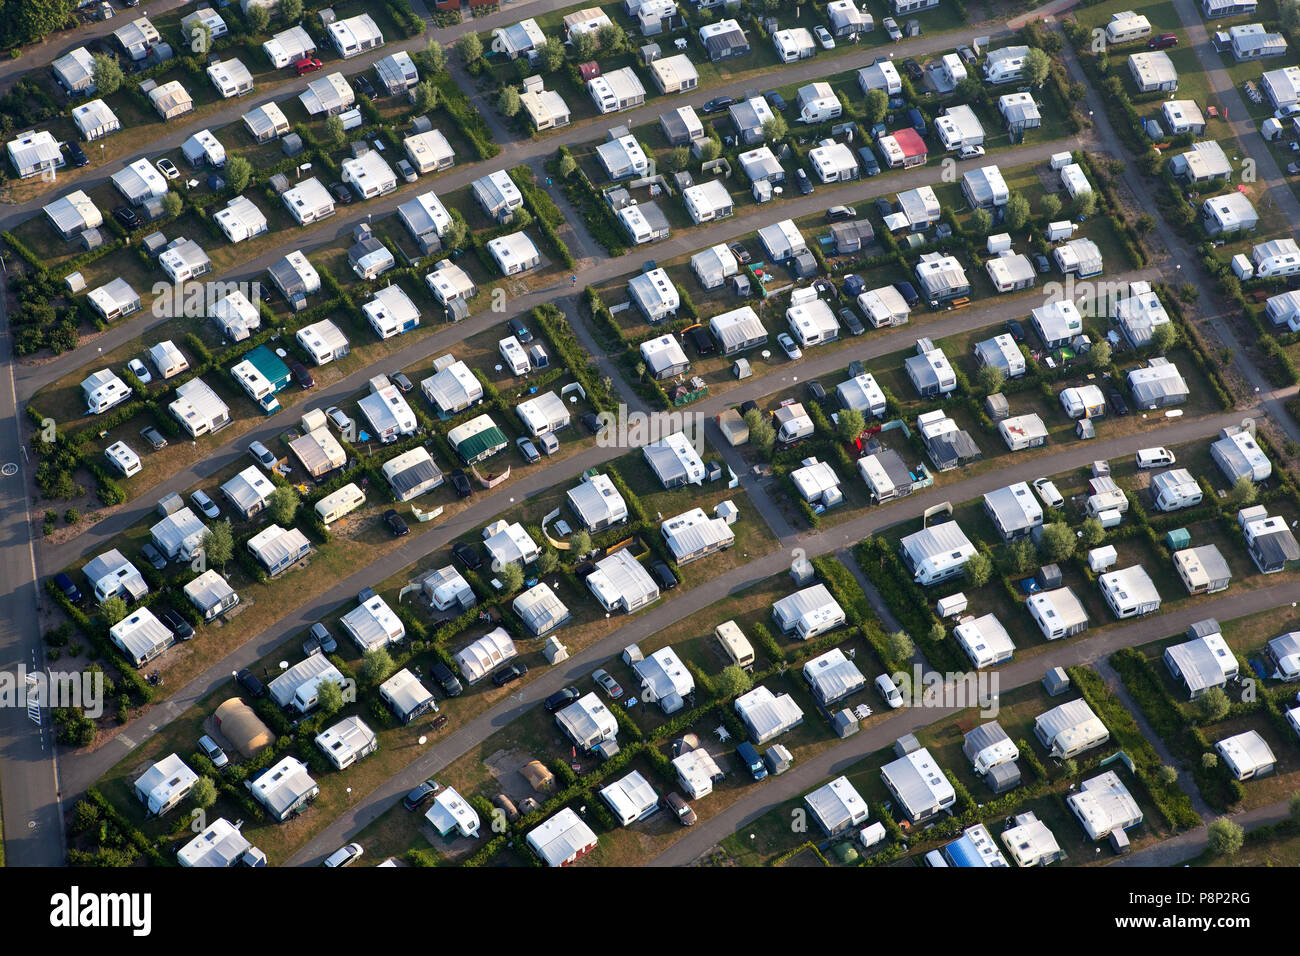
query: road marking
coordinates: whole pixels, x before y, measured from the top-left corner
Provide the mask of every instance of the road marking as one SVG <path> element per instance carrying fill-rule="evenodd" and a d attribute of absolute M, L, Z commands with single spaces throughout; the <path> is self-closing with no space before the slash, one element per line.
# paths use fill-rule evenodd
<path fill-rule="evenodd" d="M 135 741 L 125 734 L 119 734 L 117 740 L 127 749 L 132 749 L 137 745 Z"/>
<path fill-rule="evenodd" d="M 13 462 L 6 462 L 0 469 L 0 473 L 5 477 L 11 477 L 18 473 L 18 465 Z"/>

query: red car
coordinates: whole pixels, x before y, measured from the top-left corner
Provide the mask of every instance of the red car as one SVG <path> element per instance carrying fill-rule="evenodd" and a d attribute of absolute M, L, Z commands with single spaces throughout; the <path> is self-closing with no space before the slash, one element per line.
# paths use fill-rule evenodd
<path fill-rule="evenodd" d="M 296 75 L 300 76 L 323 69 L 323 64 L 321 60 L 313 57 L 306 57 L 294 63 L 292 67 L 296 70 Z"/>

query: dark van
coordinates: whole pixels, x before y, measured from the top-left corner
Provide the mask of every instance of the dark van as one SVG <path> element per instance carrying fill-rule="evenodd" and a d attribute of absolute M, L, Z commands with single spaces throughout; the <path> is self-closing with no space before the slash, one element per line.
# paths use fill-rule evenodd
<path fill-rule="evenodd" d="M 744 742 L 737 747 L 735 753 L 751 774 L 754 780 L 763 780 L 768 774 L 767 769 L 756 748 L 748 742 Z"/>
<path fill-rule="evenodd" d="M 919 303 L 920 298 L 918 294 L 910 283 L 906 281 L 900 281 L 893 283 L 895 288 L 904 299 L 909 307 L 913 307 Z"/>
<path fill-rule="evenodd" d="M 915 108 L 910 108 L 906 114 L 908 123 L 910 124 L 917 134 L 924 138 L 926 136 L 927 128 L 926 122 L 924 117 L 919 110 Z"/>
<path fill-rule="evenodd" d="M 82 595 L 76 585 L 66 573 L 60 572 L 54 576 L 53 580 L 55 585 L 66 598 L 73 604 L 79 604 L 82 599 Z"/>

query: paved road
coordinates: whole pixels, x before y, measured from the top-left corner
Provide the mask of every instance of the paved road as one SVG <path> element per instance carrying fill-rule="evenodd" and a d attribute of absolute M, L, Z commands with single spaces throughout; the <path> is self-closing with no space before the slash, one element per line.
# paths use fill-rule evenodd
<path fill-rule="evenodd" d="M 504 153 L 489 162 L 463 162 L 446 173 L 404 187 L 383 198 L 348 206 L 323 223 L 294 231 L 282 246 L 244 263 L 219 278 L 229 281 L 245 281 L 260 275 L 288 251 L 297 247 L 308 254 L 349 234 L 357 223 L 392 213 L 399 204 L 431 186 L 444 193 L 466 186 L 489 170 L 526 163 L 552 154 L 562 144 L 573 146 L 600 138 L 600 125 L 609 125 L 610 117 L 568 127 L 553 136 L 511 143 Z M 891 174 L 835 188 L 821 187 L 814 195 L 784 202 L 756 217 L 758 222 L 809 215 L 832 204 L 825 196 L 834 193 L 837 202 L 865 199 L 937 181 L 938 172 L 931 167 Z M 85 365 L 85 349 L 78 349 L 38 365 L 22 365 L 16 373 L 19 398 L 25 401 L 46 384 Z M 222 123 L 236 122 L 259 102 L 285 98 L 289 92 L 283 88 L 273 94 L 251 97 L 205 121 L 160 137 L 151 148 L 151 154 L 176 148 L 198 128 L 215 128 Z M 831 61 L 814 59 L 781 71 L 784 83 L 803 82 L 865 65 L 881 54 L 877 47 L 869 53 L 856 53 Z M 146 312 L 118 324 L 94 339 L 94 345 L 108 352 L 164 320 Z M 653 247 L 657 258 L 664 259 L 714 244 L 704 240 L 705 230 L 689 230 Z M 700 106 L 705 99 L 720 95 L 739 95 L 756 81 L 752 78 L 672 98 L 672 104 Z M 896 45 L 897 56 L 922 55 L 950 48 L 957 41 L 951 36 L 924 37 Z M 655 122 L 668 103 L 665 98 L 643 108 L 616 114 L 617 123 L 630 126 Z M 0 217 L 0 229 L 10 229 L 34 215 L 53 197 L 48 196 L 12 208 Z M 1070 140 L 1019 148 L 1015 153 L 1017 163 L 1036 162 L 1073 145 Z M 634 249 L 621 259 L 606 259 L 602 276 L 607 279 L 631 270 L 645 258 L 645 250 Z M 63 184 L 62 189 L 95 187 L 109 180 L 108 168 L 86 168 L 80 178 L 74 177 Z M 404 44 L 388 44 L 370 56 L 348 61 L 360 67 L 401 47 L 418 48 L 409 41 Z M 727 220 L 711 232 L 730 238 L 739 231 L 739 221 Z M 584 271 L 585 285 L 598 280 Z"/>
<path fill-rule="evenodd" d="M 684 836 L 651 862 L 655 866 L 687 866 L 724 838 L 737 832 L 790 799 L 811 790 L 829 778 L 847 771 L 869 754 L 892 744 L 900 736 L 914 732 L 953 715 L 960 708 L 903 708 L 885 720 L 837 744 L 807 762 L 763 784 L 725 810 L 688 830 Z M 1229 594 L 1215 601 L 1162 614 L 1067 642 L 1046 652 L 998 669 L 1002 693 L 1036 682 L 1051 668 L 1093 663 L 1121 648 L 1138 646 L 1182 631 L 1192 623 L 1211 615 L 1222 622 L 1256 612 L 1261 607 L 1276 606 L 1296 599 L 1300 592 L 1300 584 L 1288 583 L 1261 590 Z"/>
<path fill-rule="evenodd" d="M 788 550 L 778 549 L 636 616 L 608 636 L 527 684 L 519 692 L 467 723 L 340 816 L 289 860 L 290 865 L 313 863 L 347 841 L 388 809 L 399 795 L 445 767 L 555 691 L 582 678 L 627 645 L 648 638 L 676 622 L 703 611 L 725 595 L 735 593 L 789 569 L 791 559 Z M 866 514 L 824 532 L 797 534 L 794 539 L 810 558 L 839 551 L 899 523 L 916 519 L 926 508 L 944 500 L 967 501 L 1024 477 L 1023 466 L 1009 465 L 954 485 L 938 488 L 870 510 Z M 1099 457 L 1111 459 L 1129 455 L 1151 438 L 1147 435 L 1068 445 L 1061 452 L 1035 460 L 1035 469 L 1050 474 L 1080 467 Z M 1264 606 L 1266 592 L 1257 591 L 1224 599 L 1232 602 L 1167 614 L 1141 623 L 1160 637 L 1212 613 L 1222 621 L 1245 613 L 1238 605 L 1255 600 Z M 1162 440 L 1173 443 L 1207 437 L 1235 417 L 1217 416 L 1171 426 L 1178 434 L 1162 429 Z M 1113 644 L 1110 632 L 1072 644 L 1070 653 L 1078 654 L 1097 641 L 1106 653 L 1123 644 Z M 1027 670 L 1023 682 L 1041 677 L 1044 667 L 1037 658 L 1017 666 Z M 928 723 L 942 716 L 927 710 L 921 723 Z M 891 725 L 889 740 L 908 731 Z M 1300 585 L 1291 585 L 1289 593 L 1300 593 Z M 1011 679 L 1004 670 L 1003 683 Z"/>
<path fill-rule="evenodd" d="M 1106 865 L 1122 867 L 1170 867 L 1186 863 L 1204 853 L 1208 845 L 1208 828 L 1203 825 L 1141 850 L 1115 859 Z M 1226 815 L 1248 832 L 1263 826 L 1277 823 L 1290 816 L 1289 798 L 1268 805 L 1239 813 Z"/>
<path fill-rule="evenodd" d="M 40 634 L 38 609 L 42 598 L 37 583 L 33 541 L 35 534 L 27 488 L 29 463 L 22 445 L 12 374 L 12 362 L 5 361 L 0 381 L 0 491 L 0 671 L 16 677 L 20 668 L 37 673 L 45 667 L 44 644 Z M 0 770 L 6 861 L 10 866 L 61 865 L 64 859 L 64 841 L 54 734 L 49 711 L 42 712 L 39 726 L 31 721 L 25 707 L 0 707 Z M 10 359 L 13 351 L 3 292 L 0 288 L 0 359 Z M 12 465 L 15 474 L 5 475 Z"/>

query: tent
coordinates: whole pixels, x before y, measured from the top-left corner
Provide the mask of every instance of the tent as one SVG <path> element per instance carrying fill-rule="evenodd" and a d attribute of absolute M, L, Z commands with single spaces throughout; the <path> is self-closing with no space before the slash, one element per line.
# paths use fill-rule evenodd
<path fill-rule="evenodd" d="M 222 736 L 246 758 L 250 758 L 265 747 L 272 745 L 275 739 L 273 734 L 249 706 L 238 698 L 230 698 L 222 703 L 216 710 L 214 717 Z"/>

